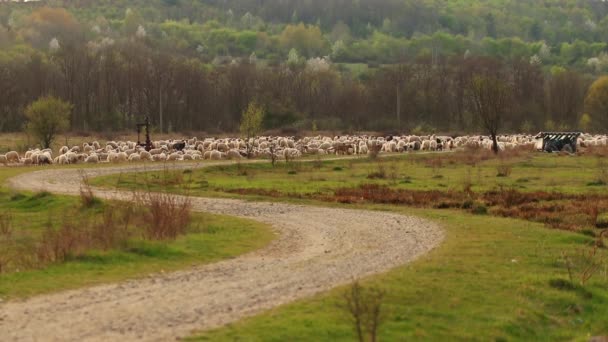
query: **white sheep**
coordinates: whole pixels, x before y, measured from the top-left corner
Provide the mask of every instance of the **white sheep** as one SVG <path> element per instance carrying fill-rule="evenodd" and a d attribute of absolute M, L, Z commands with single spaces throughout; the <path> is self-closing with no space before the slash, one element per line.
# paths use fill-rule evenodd
<path fill-rule="evenodd" d="M 5 156 L 8 163 L 15 162 L 19 162 L 19 154 L 15 151 L 11 151 L 7 153 L 6 154 Z"/>
<path fill-rule="evenodd" d="M 85 163 L 94 164 L 99 163 L 99 156 L 96 154 L 91 154 L 93 155 L 89 155 L 85 160 Z"/>
<path fill-rule="evenodd" d="M 137 162 L 141 161 L 141 159 L 140 155 L 136 153 L 133 153 L 129 155 L 128 160 L 130 162 Z"/>

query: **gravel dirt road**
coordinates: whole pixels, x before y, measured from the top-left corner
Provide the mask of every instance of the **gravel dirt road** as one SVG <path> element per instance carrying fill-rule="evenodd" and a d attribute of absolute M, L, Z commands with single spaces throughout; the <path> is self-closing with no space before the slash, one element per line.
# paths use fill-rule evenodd
<path fill-rule="evenodd" d="M 279 236 L 264 249 L 225 261 L 168 274 L 158 274 L 117 284 L 104 285 L 40 296 L 25 300 L 0 303 L 0 341 L 165 341 L 188 336 L 194 331 L 215 328 L 294 300 L 301 299 L 369 275 L 380 273 L 409 262 L 437 246 L 443 239 L 443 231 L 435 224 L 422 219 L 384 212 L 342 209 L 224 199 L 193 198 L 193 210 L 248 218 L 270 224 Z M 21 190 L 46 190 L 54 193 L 75 195 L 79 192 L 81 176 L 77 169 L 49 169 L 24 174 L 8 180 L 9 186 Z M 155 164 L 146 166 L 132 165 L 84 170 L 88 177 L 120 173 L 157 170 L 167 166 Z M 101 198 L 122 199 L 130 198 L 132 193 L 95 189 L 95 194 Z M 169 166 L 177 168 L 205 167 L 214 163 L 205 163 L 197 166 L 180 164 Z"/>

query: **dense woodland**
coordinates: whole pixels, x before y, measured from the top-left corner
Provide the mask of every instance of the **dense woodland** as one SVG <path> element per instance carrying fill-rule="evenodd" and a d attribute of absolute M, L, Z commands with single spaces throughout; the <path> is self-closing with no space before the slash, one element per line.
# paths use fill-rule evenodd
<path fill-rule="evenodd" d="M 513 88 L 504 130 L 534 132 L 543 129 L 608 129 L 608 120 L 595 113 L 586 114 L 584 99 L 590 84 L 608 70 L 608 3 L 600 0 L 501 1 L 497 0 L 328 0 L 324 1 L 270 0 L 241 1 L 235 0 L 63 0 L 22 3 L 0 2 L 0 131 L 15 131 L 23 129 L 25 107 L 35 99 L 50 94 L 73 103 L 71 126 L 74 131 L 110 131 L 130 129 L 147 114 L 159 129 L 162 112 L 163 131 L 235 132 L 246 105 L 255 100 L 266 108 L 264 126 L 268 129 L 360 131 L 364 130 L 462 132 L 480 131 L 467 88 L 476 74 L 497 74 Z"/>

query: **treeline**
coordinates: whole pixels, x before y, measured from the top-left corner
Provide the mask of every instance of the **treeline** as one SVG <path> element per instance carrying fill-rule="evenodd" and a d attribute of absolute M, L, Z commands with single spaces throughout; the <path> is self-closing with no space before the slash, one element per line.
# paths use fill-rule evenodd
<path fill-rule="evenodd" d="M 534 58 L 547 67 L 554 66 L 573 67 L 580 71 L 597 74 L 608 71 L 608 2 L 599 0 L 493 1 L 470 0 L 462 1 L 416 0 L 330 0 L 324 1 L 268 0 L 245 1 L 235 0 L 50 0 L 24 3 L 0 3 L 0 47 L 26 43 L 45 51 L 54 38 L 60 43 L 76 37 L 94 42 L 127 39 L 137 36 L 145 36 L 148 45 L 160 50 L 212 62 L 219 56 L 248 57 L 254 53 L 258 59 L 271 64 L 283 63 L 292 49 L 306 58 L 330 56 L 334 63 L 363 63 L 372 66 L 397 63 L 406 58 L 445 55 L 482 55 L 505 59 L 520 58 Z M 67 9 L 65 13 L 44 6 Z"/>
<path fill-rule="evenodd" d="M 0 131 L 20 130 L 23 125 L 23 109 L 34 100 L 45 95 L 54 95 L 74 105 L 71 121 L 72 129 L 101 131 L 130 129 L 147 114 L 158 128 L 162 112 L 164 131 L 237 131 L 241 114 L 253 99 L 266 108 L 264 127 L 268 129 L 279 128 L 335 130 L 479 131 L 467 90 L 473 76 L 488 70 L 500 70 L 513 90 L 512 103 L 505 119 L 505 130 L 533 132 L 542 129 L 590 129 L 594 118 L 584 114 L 584 98 L 591 80 L 574 71 L 554 68 L 552 73 L 544 73 L 540 64 L 524 59 L 503 60 L 479 56 L 424 57 L 380 68 L 362 78 L 351 78 L 325 59 L 306 59 L 293 55 L 287 63 L 275 66 L 259 64 L 254 58 L 211 67 L 199 59 L 175 56 L 149 48 L 140 40 L 134 39 L 127 42 L 99 46 L 66 44 L 47 54 L 28 49 L 13 52 L 13 58 L 0 62 Z"/>
<path fill-rule="evenodd" d="M 316 1 L 272 0 L 246 1 L 144 0 L 51 0 L 38 2 L 0 4 L 0 131 L 22 130 L 24 107 L 41 96 L 54 95 L 73 104 L 71 129 L 103 131 L 128 129 L 148 115 L 159 129 L 172 130 L 237 131 L 241 113 L 253 99 L 266 107 L 265 128 L 360 130 L 478 131 L 467 88 L 473 74 L 490 67 L 501 70 L 514 93 L 505 126 L 510 131 L 533 131 L 541 129 L 600 129 L 598 111 L 585 116 L 584 99 L 589 84 L 608 69 L 607 43 L 608 33 L 607 5 L 604 1 L 550 0 L 541 3 L 526 1 L 492 2 L 480 1 L 338 0 Z"/>

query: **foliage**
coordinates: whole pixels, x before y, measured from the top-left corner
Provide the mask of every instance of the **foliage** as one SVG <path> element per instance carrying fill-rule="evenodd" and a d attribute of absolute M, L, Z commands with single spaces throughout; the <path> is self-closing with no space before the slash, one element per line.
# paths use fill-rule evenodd
<path fill-rule="evenodd" d="M 27 107 L 25 111 L 25 115 L 28 121 L 26 128 L 29 133 L 38 139 L 43 148 L 49 148 L 57 135 L 65 130 L 69 127 L 69 119 L 72 108 L 72 105 L 59 99 L 50 96 L 38 99 Z"/>
<path fill-rule="evenodd" d="M 593 121 L 598 123 L 603 130 L 608 129 L 608 76 L 604 76 L 594 82 L 589 89 L 585 101 L 585 105 L 592 117 Z"/>
<path fill-rule="evenodd" d="M 247 152 L 249 156 L 253 148 L 251 139 L 255 137 L 260 133 L 262 129 L 262 125 L 264 118 L 265 112 L 264 108 L 260 106 L 257 102 L 253 101 L 254 102 L 250 102 L 245 112 L 243 112 L 240 125 L 240 131 L 243 138 L 246 142 L 248 146 Z"/>

